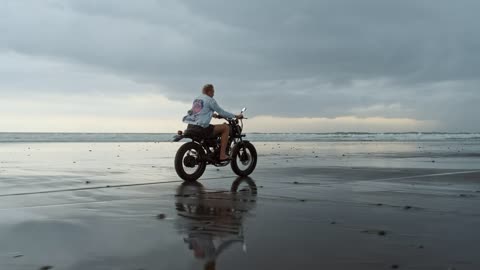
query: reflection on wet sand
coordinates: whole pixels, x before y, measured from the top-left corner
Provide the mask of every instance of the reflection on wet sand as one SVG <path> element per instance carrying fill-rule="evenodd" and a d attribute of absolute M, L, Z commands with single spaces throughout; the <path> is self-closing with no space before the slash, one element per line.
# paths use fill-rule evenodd
<path fill-rule="evenodd" d="M 177 221 L 177 229 L 184 237 L 184 241 L 193 252 L 194 257 L 205 262 L 204 269 L 215 269 L 216 260 L 221 253 L 233 245 L 236 244 L 242 245 L 244 253 L 246 250 L 246 243 L 245 236 L 243 232 L 243 222 L 249 211 L 254 208 L 256 201 L 257 189 L 254 181 L 248 177 L 239 177 L 232 184 L 230 191 L 207 191 L 202 184 L 197 182 L 189 183 L 184 183 L 178 187 L 176 198 L 176 207 L 179 217 Z"/>

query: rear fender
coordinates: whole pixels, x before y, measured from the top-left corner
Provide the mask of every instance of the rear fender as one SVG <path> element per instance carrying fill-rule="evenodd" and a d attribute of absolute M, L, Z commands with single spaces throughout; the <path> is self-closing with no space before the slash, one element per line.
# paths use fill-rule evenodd
<path fill-rule="evenodd" d="M 174 136 L 172 141 L 175 142 L 176 142 L 180 141 L 185 138 L 183 135 L 176 135 Z"/>

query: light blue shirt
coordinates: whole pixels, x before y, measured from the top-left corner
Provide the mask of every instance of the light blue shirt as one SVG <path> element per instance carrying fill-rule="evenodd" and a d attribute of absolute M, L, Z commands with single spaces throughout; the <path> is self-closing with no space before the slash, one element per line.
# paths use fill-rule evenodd
<path fill-rule="evenodd" d="M 188 114 L 183 118 L 183 122 L 188 124 L 197 125 L 205 128 L 209 126 L 214 112 L 216 112 L 220 115 L 226 118 L 234 118 L 235 115 L 222 109 L 217 103 L 215 99 L 207 95 L 203 94 L 195 99 L 193 102 L 192 109 L 188 111 Z"/>

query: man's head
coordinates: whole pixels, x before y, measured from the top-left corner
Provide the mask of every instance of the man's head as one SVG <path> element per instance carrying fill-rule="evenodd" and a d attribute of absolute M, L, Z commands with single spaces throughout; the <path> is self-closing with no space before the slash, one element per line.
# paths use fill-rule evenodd
<path fill-rule="evenodd" d="M 211 84 L 207 84 L 203 86 L 202 93 L 211 97 L 215 96 L 214 95 L 214 86 Z"/>

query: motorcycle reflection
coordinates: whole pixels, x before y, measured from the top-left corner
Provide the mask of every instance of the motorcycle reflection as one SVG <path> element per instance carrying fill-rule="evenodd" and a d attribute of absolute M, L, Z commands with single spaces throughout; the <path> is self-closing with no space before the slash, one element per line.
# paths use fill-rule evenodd
<path fill-rule="evenodd" d="M 239 177 L 232 184 L 230 191 L 207 191 L 199 182 L 186 182 L 179 186 L 176 196 L 176 207 L 179 217 L 176 225 L 180 233 L 185 235 L 184 241 L 197 259 L 205 260 L 204 269 L 215 269 L 215 262 L 217 257 L 224 251 L 235 244 L 241 244 L 245 253 L 246 251 L 246 243 L 245 236 L 243 232 L 243 222 L 249 211 L 253 209 L 256 202 L 257 188 L 254 181 L 249 177 Z"/>

